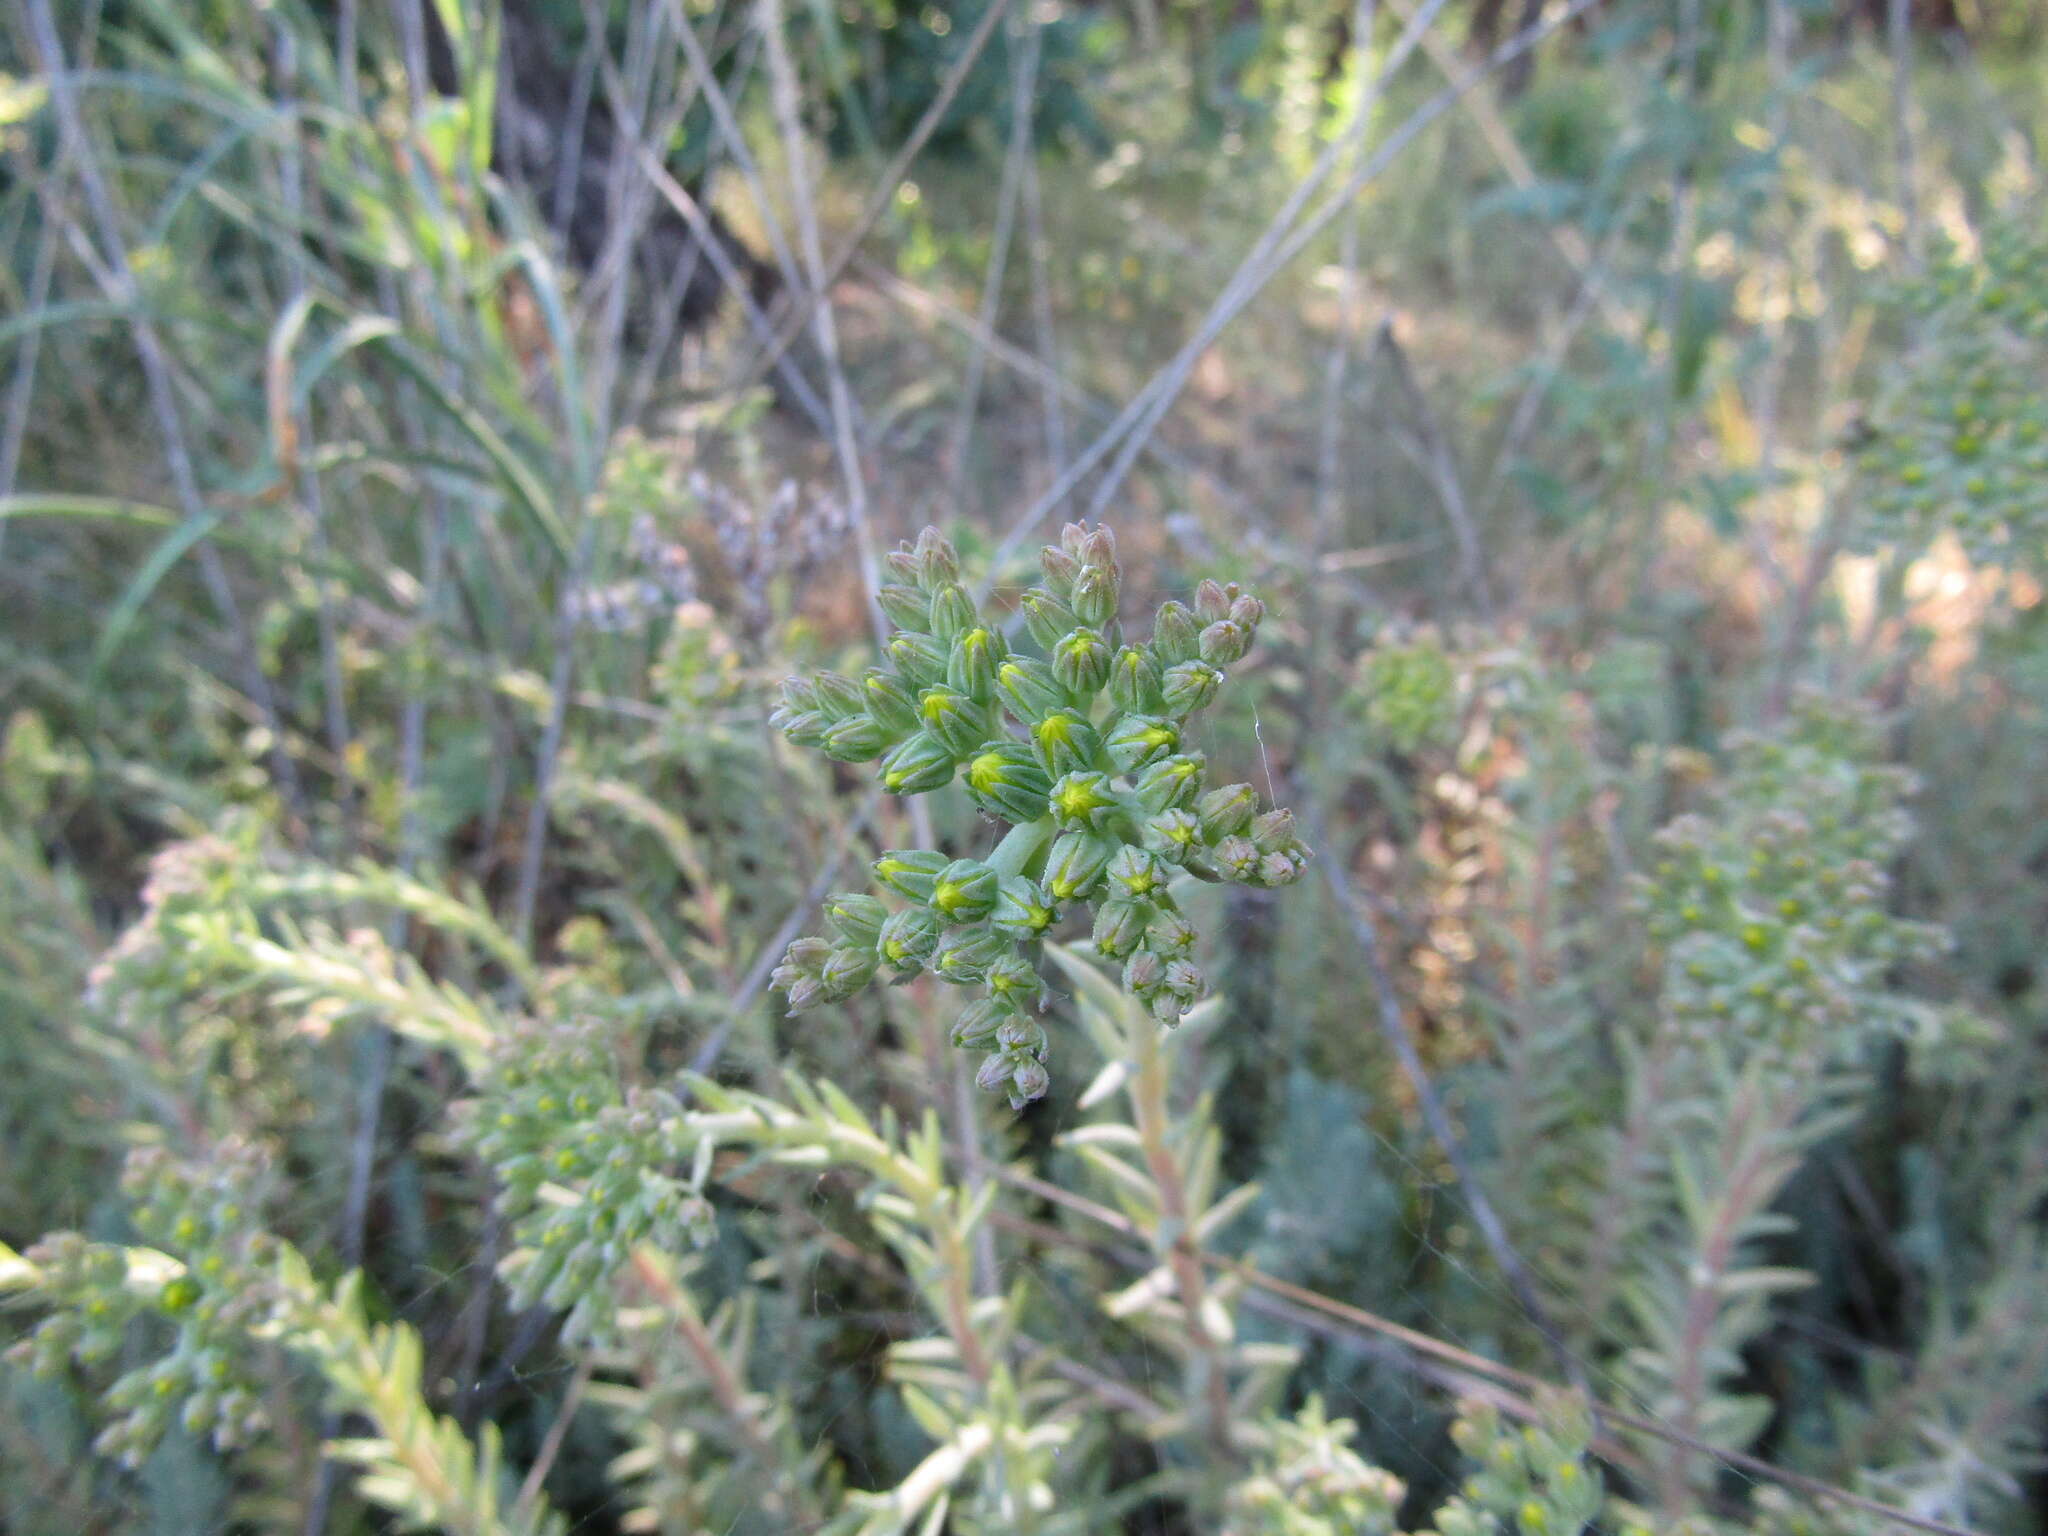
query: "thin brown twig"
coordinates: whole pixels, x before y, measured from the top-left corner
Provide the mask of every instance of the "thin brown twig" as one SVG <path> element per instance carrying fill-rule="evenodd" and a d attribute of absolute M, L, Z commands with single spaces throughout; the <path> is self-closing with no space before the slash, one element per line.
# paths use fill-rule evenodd
<path fill-rule="evenodd" d="M 516 1526 L 529 1517 L 540 1499 L 547 1475 L 558 1458 L 575 1415 L 579 1408 L 595 1370 L 596 1358 L 595 1353 L 585 1353 L 578 1364 L 533 1461 L 521 1483 L 515 1502 L 512 1523 Z"/>

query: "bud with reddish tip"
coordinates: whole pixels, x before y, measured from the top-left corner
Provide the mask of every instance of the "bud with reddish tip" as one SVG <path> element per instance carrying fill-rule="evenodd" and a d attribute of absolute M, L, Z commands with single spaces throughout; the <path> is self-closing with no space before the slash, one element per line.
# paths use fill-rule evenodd
<path fill-rule="evenodd" d="M 920 532 L 913 551 L 920 580 L 927 590 L 935 593 L 945 585 L 957 583 L 959 579 L 959 564 L 956 549 L 935 527 L 929 526 Z"/>

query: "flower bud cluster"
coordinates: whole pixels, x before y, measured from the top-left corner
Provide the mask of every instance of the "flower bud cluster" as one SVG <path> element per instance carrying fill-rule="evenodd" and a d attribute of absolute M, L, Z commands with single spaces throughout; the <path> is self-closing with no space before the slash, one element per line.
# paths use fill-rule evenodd
<path fill-rule="evenodd" d="M 1125 986 L 1165 1022 L 1175 1022 L 1206 985 L 1190 954 L 1196 938 L 1167 888 L 1177 876 L 1274 888 L 1297 880 L 1310 857 L 1285 810 L 1262 810 L 1250 785 L 1208 786 L 1205 759 L 1184 740 L 1189 718 L 1214 700 L 1227 668 L 1247 654 L 1265 607 L 1234 584 L 1201 583 L 1193 608 L 1171 601 L 1158 610 L 1148 639 L 1127 641 L 1118 622 L 1121 576 L 1111 531 L 1070 525 L 1041 555 L 1043 581 L 1018 599 L 1030 649 L 1012 647 L 1001 626 L 976 616 L 953 547 L 932 528 L 888 557 L 889 576 L 876 600 L 898 628 L 885 645 L 888 663 L 854 679 L 832 672 L 787 681 L 776 722 L 792 740 L 846 761 L 877 761 L 884 788 L 908 796 L 960 782 L 979 809 L 1013 829 L 984 861 L 927 850 L 891 850 L 873 866 L 877 883 L 905 905 L 858 893 L 837 894 L 825 906 L 832 934 L 794 942 L 772 978 L 793 1011 L 845 1001 L 878 978 L 902 983 L 923 972 L 984 992 L 953 1028 L 955 1043 L 989 1053 L 976 1080 L 1020 1106 L 1046 1092 L 1045 1034 L 1033 1017 L 1045 996 L 1031 948 L 1066 912 L 1091 908 L 1098 952 L 1124 963 Z"/>
<path fill-rule="evenodd" d="M 248 1149 L 232 1144 L 205 1166 L 184 1165 L 157 1148 L 132 1153 L 121 1178 L 139 1235 L 183 1266 L 160 1280 L 139 1285 L 123 1249 L 89 1242 L 76 1233 L 53 1233 L 24 1255 L 45 1274 L 41 1292 L 54 1308 L 7 1356 L 45 1376 L 110 1360 L 123 1346 L 139 1319 L 153 1319 L 171 1332 L 170 1349 L 118 1376 L 103 1398 L 114 1417 L 95 1439 L 94 1450 L 136 1468 L 147 1458 L 174 1423 L 223 1450 L 250 1441 L 267 1427 L 261 1384 L 248 1373 L 248 1336 L 276 1316 L 284 1300 L 274 1281 L 277 1244 L 255 1227 L 253 1188 L 259 1183 L 261 1163 Z"/>
<path fill-rule="evenodd" d="M 2038 566 L 2048 548 L 2048 505 L 2039 491 L 2048 476 L 2048 255 L 2048 237 L 2010 221 L 1994 227 L 1974 259 L 1952 253 L 1907 287 L 1902 297 L 1926 339 L 1892 399 L 1877 411 L 1872 433 L 1856 453 L 1869 486 L 1861 535 L 1866 546 L 1893 543 L 1922 548 L 1940 531 L 1952 532 L 1975 561 Z"/>
<path fill-rule="evenodd" d="M 1798 720 L 1771 735 L 1731 737 L 1734 762 L 1708 814 L 1680 816 L 1658 833 L 1658 861 L 1639 889 L 1651 936 L 1666 947 L 1666 998 L 1673 1021 L 1700 1038 L 1731 1041 L 1793 1061 L 1847 1049 L 1873 1025 L 1897 1013 L 1883 980 L 1891 967 L 1938 952 L 1940 930 L 1898 918 L 1888 910 L 1888 868 L 1911 831 L 1900 802 L 1912 786 L 1908 775 L 1868 762 L 1855 722 L 1809 705 Z"/>
<path fill-rule="evenodd" d="M 1378 644 L 1359 660 L 1356 689 L 1373 745 L 1406 755 L 1439 741 L 1455 724 L 1458 706 L 1459 672 L 1449 653 L 1434 635 L 1423 633 L 1408 643 Z"/>
<path fill-rule="evenodd" d="M 1466 1404 L 1451 1431 L 1454 1442 L 1474 1468 L 1455 1498 L 1438 1510 L 1432 1523 L 1439 1536 L 1494 1536 L 1510 1530 L 1521 1536 L 1571 1536 L 1594 1527 L 1607 1501 L 1601 1477 L 1586 1464 L 1591 1430 L 1582 1408 L 1561 1393 L 1544 1396 L 1545 1422 L 1514 1429 L 1505 1424 L 1491 1403 Z"/>
<path fill-rule="evenodd" d="M 702 1247 L 715 1237 L 715 1215 L 699 1188 L 666 1172 L 677 1161 L 671 1132 L 684 1120 L 681 1103 L 663 1089 L 621 1086 L 614 1056 L 595 1028 L 571 1023 L 528 1026 L 512 1048 L 502 1051 L 478 1096 L 462 1106 L 459 1137 L 501 1180 L 500 1210 L 510 1222 L 517 1247 L 503 1266 L 515 1304 L 568 1312 L 563 1329 L 572 1338 L 608 1335 L 615 1321 L 614 1277 L 641 1243 L 677 1252 L 687 1243 Z"/>
<path fill-rule="evenodd" d="M 1256 1428 L 1262 1444 L 1252 1472 L 1229 1490 L 1227 1529 L 1243 1536 L 1319 1536 L 1339 1532 L 1361 1536 L 1388 1536 L 1397 1529 L 1396 1517 L 1407 1490 L 1399 1477 L 1362 1459 L 1352 1447 L 1357 1425 L 1348 1419 L 1328 1420 L 1319 1398 L 1311 1397 L 1296 1418 L 1273 1420 Z"/>

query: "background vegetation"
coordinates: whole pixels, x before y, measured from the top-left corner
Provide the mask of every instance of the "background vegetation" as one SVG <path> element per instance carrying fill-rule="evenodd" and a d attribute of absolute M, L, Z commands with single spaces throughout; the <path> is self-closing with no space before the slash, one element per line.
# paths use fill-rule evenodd
<path fill-rule="evenodd" d="M 2048 816 L 2048 219 L 2048 12 L 2022 0 L 1832 6 L 1804 0 L 1305 0 L 946 3 L 16 0 L 0 37 L 0 1221 L 0 1530 L 52 1532 L 1195 1532 L 2040 1530 L 2048 1329 Z M 1078 928 L 1047 947 L 1050 1093 L 1022 1110 L 975 1091 L 947 990 L 928 979 L 785 1017 L 770 968 L 884 848 L 985 855 L 996 836 L 958 787 L 906 802 L 769 727 L 785 673 L 869 665 L 880 552 L 935 523 L 1006 615 L 1064 520 L 1118 530 L 1126 624 L 1213 576 L 1265 599 L 1259 643 L 1199 725 L 1211 777 L 1293 805 L 1315 861 L 1294 888 L 1190 894 L 1211 996 L 1169 1031 L 1123 994 Z"/>

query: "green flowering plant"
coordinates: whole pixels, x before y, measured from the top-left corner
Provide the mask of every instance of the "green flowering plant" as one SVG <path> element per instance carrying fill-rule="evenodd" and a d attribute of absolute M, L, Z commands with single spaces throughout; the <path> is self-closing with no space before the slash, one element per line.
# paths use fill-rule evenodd
<path fill-rule="evenodd" d="M 1870 489 L 1862 533 L 1866 547 L 1892 542 L 1919 549 L 1941 530 L 1953 533 L 1973 560 L 1998 565 L 2037 566 L 2048 547 L 2048 514 L 2039 488 L 2048 478 L 2048 394 L 2041 382 L 2048 355 L 2048 229 L 2010 217 L 1989 229 L 1976 256 L 1952 249 L 1900 291 L 1900 304 L 1924 331 L 1918 364 L 1903 371 L 1888 401 L 1872 412 L 1874 430 L 1856 452 Z"/>
<path fill-rule="evenodd" d="M 1651 935 L 1664 946 L 1669 1005 L 1676 1024 L 1701 1040 L 1717 1039 L 1792 1060 L 1845 1052 L 1871 1031 L 1913 1034 L 1925 1009 L 1884 985 L 1892 968 L 1938 955 L 1945 939 L 1938 928 L 1897 916 L 1890 908 L 1888 869 L 1911 834 L 1912 820 L 1901 803 L 1914 787 L 1910 774 L 1878 762 L 1877 723 L 1868 715 L 1809 694 L 1797 701 L 1792 719 L 1766 733 L 1731 733 L 1732 767 L 1708 814 L 1681 815 L 1657 833 L 1659 860 L 1639 888 Z"/>
<path fill-rule="evenodd" d="M 1379 643 L 1358 660 L 1354 697 L 1374 743 L 1406 756 L 1445 737 L 1455 725 L 1458 707 L 1459 680 L 1456 662 L 1435 633 L 1425 631 L 1404 643 L 1397 640 Z"/>
<path fill-rule="evenodd" d="M 1069 524 L 1040 557 L 1044 580 L 1019 597 L 1021 623 L 1040 655 L 1012 647 L 1003 627 L 980 618 L 961 580 L 956 550 L 933 528 L 891 554 L 877 603 L 897 628 L 884 647 L 888 663 L 854 678 L 831 672 L 787 680 L 775 721 L 791 740 L 847 762 L 878 761 L 882 786 L 900 796 L 930 793 L 960 780 L 978 808 L 1010 828 L 986 858 L 954 857 L 934 849 L 888 850 L 872 866 L 877 883 L 903 905 L 866 893 L 837 893 L 824 906 L 834 936 L 797 939 L 772 977 L 793 1012 L 846 1000 L 879 978 L 899 984 L 925 973 L 982 992 L 952 1028 L 954 1044 L 987 1052 L 976 1081 L 1020 1107 L 1047 1092 L 1046 1035 L 1034 1016 L 1046 1003 L 1036 946 L 1065 915 L 1091 909 L 1096 952 L 1123 965 L 1123 986 L 1169 1025 L 1203 995 L 1206 979 L 1191 957 L 1198 938 L 1170 887 L 1177 877 L 1278 888 L 1299 878 L 1310 856 L 1286 809 L 1263 809 L 1250 784 L 1206 785 L 1206 760 L 1185 741 L 1189 719 L 1215 699 L 1227 669 L 1247 654 L 1265 607 L 1235 585 L 1203 581 L 1192 607 L 1170 600 L 1156 612 L 1149 640 L 1126 641 L 1117 618 L 1122 579 L 1111 530 Z"/>
<path fill-rule="evenodd" d="M 122 1176 L 122 1191 L 133 1203 L 132 1223 L 153 1249 L 123 1249 L 89 1241 L 76 1232 L 55 1232 L 28 1250 L 24 1258 L 41 1276 L 40 1291 L 52 1309 L 6 1356 L 44 1378 L 58 1377 L 74 1366 L 92 1368 L 122 1356 L 132 1328 L 146 1323 L 169 1335 L 169 1346 L 117 1376 L 104 1396 L 111 1417 L 93 1448 L 133 1469 L 145 1461 L 174 1423 L 224 1450 L 259 1437 L 269 1426 L 268 1385 L 252 1372 L 247 1336 L 267 1324 L 283 1302 L 272 1281 L 277 1245 L 256 1225 L 255 1194 L 267 1171 L 264 1158 L 244 1143 L 219 1146 L 209 1166 L 182 1163 L 154 1146 L 131 1153 Z"/>
<path fill-rule="evenodd" d="M 687 1183 L 671 1174 L 673 1132 L 684 1111 L 674 1095 L 656 1085 L 623 1086 L 610 1044 L 589 1020 L 521 1024 L 492 1058 L 477 1096 L 459 1105 L 457 1141 L 498 1172 L 500 1214 L 509 1224 L 515 1247 L 501 1265 L 515 1305 L 566 1311 L 565 1336 L 609 1342 L 617 1331 L 615 1278 L 642 1244 L 673 1253 L 706 1246 L 715 1236 L 715 1216 L 702 1192 L 711 1145 L 704 1142 Z"/>

